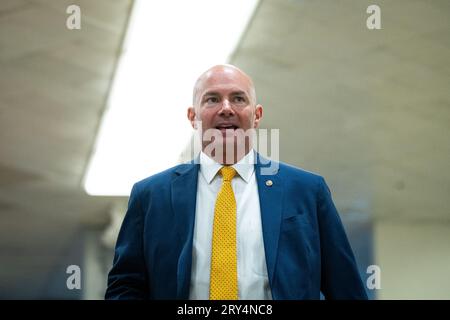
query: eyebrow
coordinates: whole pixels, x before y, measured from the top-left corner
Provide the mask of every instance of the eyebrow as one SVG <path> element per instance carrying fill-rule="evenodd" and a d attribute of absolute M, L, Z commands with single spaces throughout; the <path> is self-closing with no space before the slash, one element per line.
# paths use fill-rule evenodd
<path fill-rule="evenodd" d="M 215 96 L 219 96 L 220 94 L 218 92 L 214 91 L 210 91 L 203 94 L 202 99 L 206 98 L 204 97 Z M 237 91 L 232 91 L 230 95 L 235 96 L 242 95 L 247 96 L 246 92 L 239 90 Z"/>
<path fill-rule="evenodd" d="M 209 91 L 211 92 L 205 92 L 207 93 L 203 94 L 202 98 L 209 96 L 215 96 L 219 95 L 219 93 L 214 91 Z"/>
<path fill-rule="evenodd" d="M 232 95 L 243 95 L 247 96 L 247 93 L 243 91 L 235 91 L 230 94 Z"/>

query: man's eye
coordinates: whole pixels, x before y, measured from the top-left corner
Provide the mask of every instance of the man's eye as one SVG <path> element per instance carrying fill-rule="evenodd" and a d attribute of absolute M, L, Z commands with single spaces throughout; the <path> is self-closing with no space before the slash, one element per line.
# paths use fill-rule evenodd
<path fill-rule="evenodd" d="M 242 103 L 246 101 L 244 97 L 238 96 L 234 98 L 235 102 Z"/>
<path fill-rule="evenodd" d="M 210 103 L 217 103 L 218 101 L 219 100 L 215 97 L 210 97 L 206 99 L 205 102 Z"/>

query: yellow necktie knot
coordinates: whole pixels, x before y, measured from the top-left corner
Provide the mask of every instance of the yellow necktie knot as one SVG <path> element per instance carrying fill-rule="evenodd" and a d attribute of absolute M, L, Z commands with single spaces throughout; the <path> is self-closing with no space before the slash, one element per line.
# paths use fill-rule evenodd
<path fill-rule="evenodd" d="M 236 174 L 236 170 L 233 167 L 229 166 L 223 166 L 220 170 L 220 172 L 222 176 L 224 181 L 231 181 Z"/>

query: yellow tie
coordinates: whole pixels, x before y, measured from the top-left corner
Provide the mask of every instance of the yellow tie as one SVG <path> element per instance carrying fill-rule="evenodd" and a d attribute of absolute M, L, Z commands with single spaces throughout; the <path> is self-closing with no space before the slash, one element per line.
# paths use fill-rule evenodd
<path fill-rule="evenodd" d="M 210 279 L 210 300 L 238 300 L 238 294 L 237 264 L 236 237 L 236 202 L 231 183 L 232 178 L 236 175 L 235 169 L 229 166 L 224 166 L 220 171 L 223 178 L 222 187 L 218 194 L 215 206 L 212 242 L 211 268 Z"/>

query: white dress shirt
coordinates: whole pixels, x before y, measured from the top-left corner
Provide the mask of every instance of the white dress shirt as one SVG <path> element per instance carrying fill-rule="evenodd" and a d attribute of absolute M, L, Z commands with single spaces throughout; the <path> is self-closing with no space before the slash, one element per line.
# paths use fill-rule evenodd
<path fill-rule="evenodd" d="M 232 180 L 232 186 L 235 196 L 237 208 L 237 260 L 238 282 L 238 299 L 272 299 L 269 285 L 263 240 L 259 198 L 254 165 L 254 153 L 252 149 L 247 155 L 232 167 L 238 172 Z M 193 246 L 192 266 L 189 299 L 209 299 L 210 272 L 211 260 L 212 236 L 215 202 L 222 185 L 222 177 L 218 172 L 222 166 L 202 152 L 200 156 L 200 167 L 198 179 Z"/>

